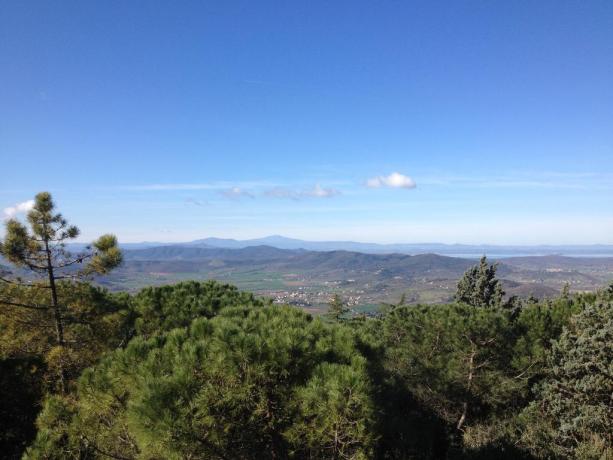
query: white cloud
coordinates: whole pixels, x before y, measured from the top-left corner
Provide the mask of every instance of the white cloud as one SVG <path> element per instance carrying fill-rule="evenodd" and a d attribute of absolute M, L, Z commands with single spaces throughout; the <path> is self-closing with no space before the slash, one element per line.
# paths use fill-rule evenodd
<path fill-rule="evenodd" d="M 387 176 L 378 176 L 371 178 L 366 181 L 366 186 L 370 188 L 379 188 L 383 187 L 411 189 L 416 187 L 416 183 L 411 177 L 401 174 L 397 172 L 394 172 Z"/>
<path fill-rule="evenodd" d="M 320 184 L 316 184 L 314 187 L 303 190 L 294 190 L 283 187 L 275 187 L 264 192 L 264 196 L 275 198 L 282 198 L 295 200 L 299 200 L 305 198 L 329 198 L 342 194 L 339 190 L 332 188 L 323 188 Z"/>
<path fill-rule="evenodd" d="M 239 199 L 245 197 L 254 198 L 254 195 L 248 191 L 245 190 L 240 187 L 235 186 L 228 189 L 221 191 L 220 194 L 226 198 L 231 199 Z"/>
<path fill-rule="evenodd" d="M 319 185 L 321 184 L 317 184 L 310 190 L 304 191 L 302 195 L 307 196 L 321 198 L 328 198 L 339 195 L 340 191 L 336 189 L 332 188 L 324 188 Z"/>
<path fill-rule="evenodd" d="M 34 200 L 29 200 L 24 202 L 18 203 L 12 206 L 8 207 L 3 210 L 5 219 L 9 219 L 15 217 L 19 213 L 25 213 L 32 209 L 34 205 Z"/>

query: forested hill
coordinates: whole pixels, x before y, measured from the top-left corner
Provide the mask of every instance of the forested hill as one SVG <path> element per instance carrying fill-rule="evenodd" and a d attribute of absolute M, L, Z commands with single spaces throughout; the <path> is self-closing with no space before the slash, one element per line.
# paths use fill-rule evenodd
<path fill-rule="evenodd" d="M 300 249 L 282 249 L 265 245 L 236 248 L 195 247 L 179 245 L 169 245 L 140 249 L 124 250 L 125 260 L 128 264 L 133 261 L 163 262 L 200 261 L 204 264 L 213 262 L 217 265 L 266 265 L 270 268 L 297 270 L 367 271 L 371 272 L 382 271 L 389 274 L 409 274 L 416 276 L 434 272 L 444 272 L 448 274 L 460 274 L 475 263 L 475 259 L 454 257 L 430 253 L 413 255 L 395 253 L 389 254 L 375 254 L 341 250 L 327 251 L 311 251 Z M 597 267 L 606 271 L 613 270 L 613 258 L 603 257 L 571 257 L 552 255 L 550 256 L 533 256 L 511 257 L 498 260 L 499 272 L 504 275 L 520 270 L 536 272 L 573 272 L 589 271 Z"/>
<path fill-rule="evenodd" d="M 201 248 L 174 245 L 124 251 L 126 261 L 135 260 L 163 261 L 174 260 L 210 260 L 241 261 L 259 263 L 274 261 L 285 264 L 287 268 L 304 269 L 345 269 L 350 270 L 361 269 L 368 270 L 410 268 L 419 271 L 437 269 L 465 270 L 469 266 L 474 264 L 474 260 L 430 254 L 409 255 L 403 254 L 373 254 L 342 250 L 326 251 L 310 251 L 298 249 L 281 249 L 271 246 L 264 245 L 233 249 L 225 248 Z"/>
<path fill-rule="evenodd" d="M 165 284 L 188 279 L 213 279 L 235 283 L 240 287 L 286 302 L 308 307 L 324 306 L 331 292 L 340 292 L 353 300 L 355 305 L 372 306 L 393 300 L 404 293 L 410 302 L 445 302 L 450 300 L 458 280 L 464 271 L 475 263 L 475 259 L 452 257 L 435 254 L 376 254 L 342 250 L 326 251 L 312 251 L 301 249 L 285 249 L 264 245 L 239 248 L 197 247 L 181 245 L 165 245 L 140 249 L 124 250 L 124 265 L 102 281 L 112 289 L 137 289 L 150 284 Z M 573 291 L 589 291 L 600 287 L 613 276 L 613 258 L 586 258 L 555 256 L 533 256 L 499 259 L 498 271 L 508 295 L 533 296 L 541 298 L 556 296 L 567 282 Z"/>
<path fill-rule="evenodd" d="M 149 248 L 129 250 L 124 251 L 126 260 L 152 260 L 211 260 L 218 259 L 234 261 L 252 261 L 283 260 L 294 257 L 304 251 L 298 250 L 286 250 L 268 246 L 253 246 L 239 249 L 219 248 L 210 247 L 205 248 L 176 245 L 158 246 Z"/>
<path fill-rule="evenodd" d="M 339 250 L 326 252 L 316 251 L 279 249 L 269 246 L 255 246 L 237 249 L 215 248 L 199 248 L 176 246 L 163 246 L 137 250 L 125 251 L 125 259 L 128 266 L 133 262 L 148 262 L 152 267 L 159 263 L 163 264 L 166 270 L 174 271 L 169 262 L 176 262 L 176 270 L 180 271 L 190 267 L 201 267 L 259 269 L 271 271 L 276 270 L 284 273 L 297 272 L 313 272 L 339 279 L 376 275 L 383 277 L 403 276 L 412 278 L 426 275 L 443 277 L 460 275 L 469 267 L 474 264 L 474 260 L 450 257 L 433 254 L 408 255 L 402 254 L 371 254 Z"/>

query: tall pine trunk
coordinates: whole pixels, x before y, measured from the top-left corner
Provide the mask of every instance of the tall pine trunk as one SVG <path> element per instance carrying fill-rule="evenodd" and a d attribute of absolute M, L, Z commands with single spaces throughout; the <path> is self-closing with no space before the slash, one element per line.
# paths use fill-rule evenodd
<path fill-rule="evenodd" d="M 45 237 L 44 241 L 45 245 L 45 250 L 47 257 L 47 268 L 49 283 L 51 294 L 51 305 L 54 313 L 54 317 L 56 333 L 56 340 L 59 347 L 61 347 L 59 359 L 59 381 L 60 391 L 63 395 L 66 391 L 66 373 L 63 360 L 65 342 L 64 338 L 63 323 L 60 307 L 58 302 L 57 289 L 55 281 L 54 271 L 51 256 L 51 252 L 49 248 L 48 237 Z"/>

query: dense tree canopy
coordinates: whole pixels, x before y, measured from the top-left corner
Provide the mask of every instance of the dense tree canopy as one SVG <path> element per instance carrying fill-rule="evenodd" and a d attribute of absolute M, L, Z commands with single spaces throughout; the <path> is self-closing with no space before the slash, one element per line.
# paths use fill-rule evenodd
<path fill-rule="evenodd" d="M 13 446 L 31 439 L 34 427 L 34 420 L 39 409 L 41 396 L 46 392 L 55 391 L 60 357 L 68 388 L 72 388 L 72 383 L 85 368 L 95 363 L 101 354 L 123 345 L 130 336 L 132 314 L 129 305 L 129 296 L 125 294 L 113 294 L 86 283 L 60 282 L 57 286 L 58 297 L 62 299 L 65 347 L 60 355 L 56 340 L 53 311 L 49 309 L 28 309 L 6 305 L 0 313 L 0 365 L 2 372 L 0 387 L 2 393 L 0 415 L 0 447 L 4 441 Z M 47 301 L 48 290 L 41 288 L 0 283 L 0 297 L 13 303 L 41 304 Z M 16 431 L 17 426 L 23 427 Z"/>
<path fill-rule="evenodd" d="M 57 398 L 48 401 L 40 420 L 40 433 L 29 457 L 59 458 L 65 451 L 76 457 L 86 452 L 91 457 L 104 457 L 103 453 L 118 458 L 285 458 L 370 458 L 375 442 L 371 425 L 375 417 L 365 359 L 356 348 L 353 333 L 347 328 L 326 325 L 297 310 L 287 307 L 269 307 L 261 308 L 237 307 L 224 310 L 213 319 L 199 318 L 187 329 L 176 329 L 148 340 L 136 337 L 125 350 L 113 353 L 85 373 L 79 381 L 76 401 Z"/>
<path fill-rule="evenodd" d="M 570 322 L 572 315 L 580 312 L 585 304 L 584 296 L 566 297 L 562 296 L 559 298 L 535 303 L 529 302 L 524 305 L 514 323 L 516 339 L 514 346 L 512 366 L 520 372 L 521 378 L 526 379 L 531 386 L 543 378 L 547 370 L 547 354 L 551 348 L 551 342 L 559 337 L 564 329 Z"/>
<path fill-rule="evenodd" d="M 513 378 L 515 371 L 511 366 L 513 339 L 513 326 L 506 311 L 477 308 L 454 304 L 431 307 L 401 307 L 394 310 L 384 319 L 383 334 L 386 346 L 386 367 L 403 382 L 416 398 L 461 432 L 467 428 L 482 423 L 491 423 L 491 417 L 504 417 L 507 410 L 525 389 L 521 381 Z"/>
<path fill-rule="evenodd" d="M 570 325 L 564 330 L 548 354 L 548 375 L 538 388 L 538 397 L 523 414 L 528 427 L 523 434 L 523 440 L 536 452 L 542 455 L 552 455 L 568 458 L 598 459 L 613 457 L 613 417 L 613 302 L 599 302 L 586 308 L 572 318 Z"/>
<path fill-rule="evenodd" d="M 270 303 L 270 301 L 257 298 L 252 294 L 240 291 L 234 286 L 213 281 L 201 282 L 189 281 L 171 285 L 143 288 L 134 298 L 133 305 L 137 315 L 136 324 L 136 332 L 140 335 L 146 336 L 180 327 L 190 326 L 192 320 L 200 317 L 211 318 L 226 306 L 260 307 Z"/>
<path fill-rule="evenodd" d="M 61 282 L 57 284 L 58 297 L 62 299 L 65 347 L 62 352 L 64 372 L 69 382 L 77 377 L 83 369 L 93 364 L 102 353 L 114 349 L 127 339 L 130 328 L 131 315 L 128 296 L 124 294 L 113 294 L 87 283 Z M 6 305 L 0 317 L 0 355 L 9 358 L 24 358 L 39 357 L 45 365 L 46 371 L 45 375 L 50 387 L 54 384 L 58 368 L 59 352 L 54 327 L 55 318 L 52 309 L 27 309 Z M 0 296 L 8 302 L 35 304 L 45 303 L 49 291 L 45 289 L 8 284 L 0 285 Z"/>

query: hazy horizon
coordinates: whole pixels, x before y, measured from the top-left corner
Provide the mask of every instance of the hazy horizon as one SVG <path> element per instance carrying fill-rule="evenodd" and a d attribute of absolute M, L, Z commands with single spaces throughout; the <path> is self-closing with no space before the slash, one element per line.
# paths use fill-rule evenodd
<path fill-rule="evenodd" d="M 279 238 L 285 240 L 291 240 L 309 243 L 343 243 L 363 245 L 394 246 L 447 246 L 451 247 L 456 246 L 485 247 L 504 248 L 504 247 L 515 248 L 548 248 L 546 247 L 559 248 L 584 247 L 584 248 L 605 246 L 613 248 L 613 244 L 602 243 L 584 244 L 577 244 L 573 243 L 563 244 L 511 244 L 467 243 L 455 242 L 449 243 L 438 241 L 400 241 L 384 242 L 344 239 L 306 239 L 277 234 L 269 234 L 246 238 L 232 238 L 224 236 L 204 236 L 188 240 L 149 240 L 127 241 L 119 241 L 119 244 L 185 244 L 197 242 L 204 242 L 209 239 L 216 240 L 224 240 L 238 242 L 247 242 Z M 74 243 L 81 244 L 85 244 L 89 241 L 78 238 Z"/>

